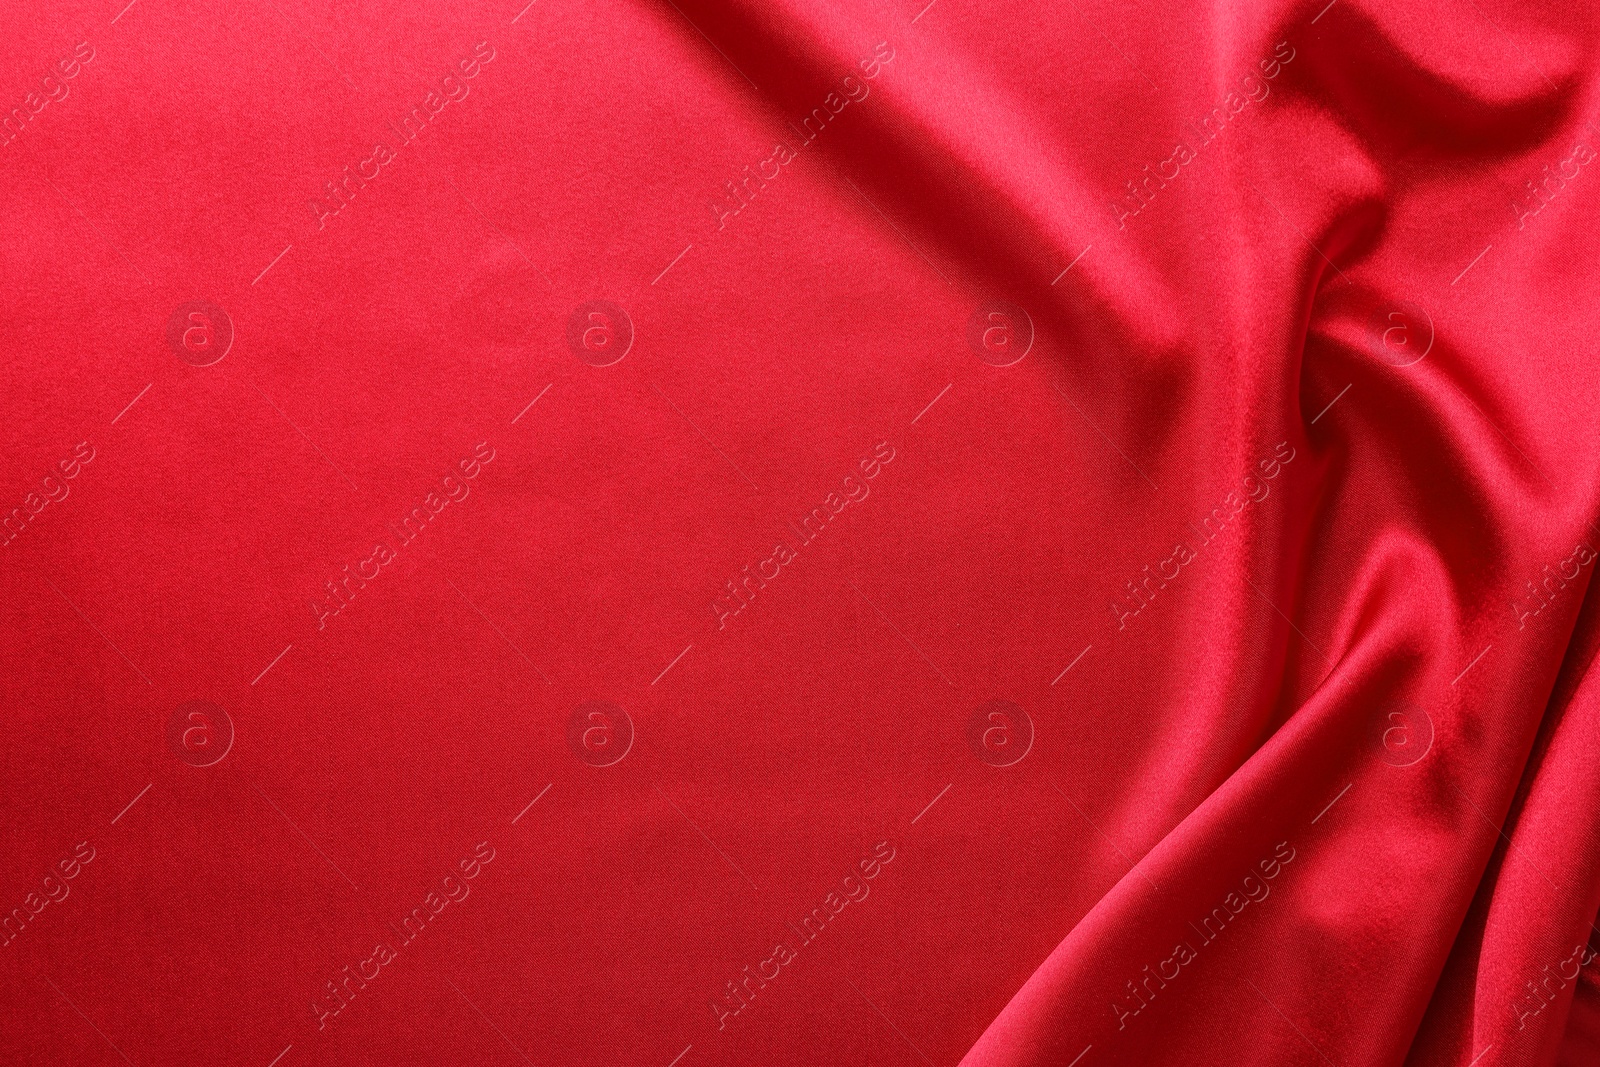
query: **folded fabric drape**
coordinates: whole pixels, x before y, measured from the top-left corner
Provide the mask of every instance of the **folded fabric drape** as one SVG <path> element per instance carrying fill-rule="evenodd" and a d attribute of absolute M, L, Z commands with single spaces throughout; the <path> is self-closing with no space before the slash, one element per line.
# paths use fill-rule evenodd
<path fill-rule="evenodd" d="M 1499 0 L 1154 3 L 933 0 L 411 0 L 217 5 L 185 0 L 69 0 L 0 14 L 0 346 L 0 1064 L 772 1064 L 1574 1067 L 1600 1060 L 1600 701 L 1593 670 L 1600 616 L 1588 596 L 1600 540 L 1596 14 L 1584 6 Z"/>

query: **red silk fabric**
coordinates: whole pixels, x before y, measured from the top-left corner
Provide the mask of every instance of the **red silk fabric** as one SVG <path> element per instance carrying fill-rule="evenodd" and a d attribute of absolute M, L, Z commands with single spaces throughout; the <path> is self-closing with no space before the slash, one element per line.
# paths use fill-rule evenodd
<path fill-rule="evenodd" d="M 1582 5 L 1472 0 L 1442 4 L 688 0 L 204 4 L 186 0 L 7 6 L 0 43 L 3 335 L 0 707 L 0 1063 L 817 1065 L 1585 1065 L 1600 1057 L 1600 737 L 1594 659 L 1597 470 L 1595 13 Z"/>

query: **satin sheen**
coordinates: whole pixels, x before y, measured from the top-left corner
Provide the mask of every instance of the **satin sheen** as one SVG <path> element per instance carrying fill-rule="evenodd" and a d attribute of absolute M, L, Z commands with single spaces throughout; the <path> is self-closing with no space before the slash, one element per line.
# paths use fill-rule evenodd
<path fill-rule="evenodd" d="M 1558 3 L 1205 3 L 647 0 L 206 4 L 194 0 L 72 1 L 0 15 L 0 318 L 0 722 L 0 1064 L 500 1064 L 1372 1067 L 1584 1067 L 1600 1058 L 1600 718 L 1595 611 L 1600 171 L 1594 11 Z"/>

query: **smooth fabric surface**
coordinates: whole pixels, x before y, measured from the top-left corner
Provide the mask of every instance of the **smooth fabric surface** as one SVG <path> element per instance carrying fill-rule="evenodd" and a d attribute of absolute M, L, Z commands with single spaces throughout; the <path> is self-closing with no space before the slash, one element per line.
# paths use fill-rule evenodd
<path fill-rule="evenodd" d="M 1600 713 L 1596 679 L 1597 327 L 1596 20 L 1592 5 L 1493 1 L 1278 3 L 640 0 L 7 3 L 1 37 L 0 612 L 0 1064 L 734 1065 L 1585 1065 L 1600 1061 Z"/>

